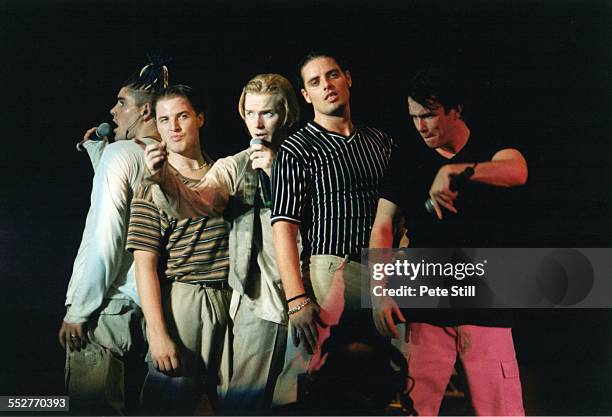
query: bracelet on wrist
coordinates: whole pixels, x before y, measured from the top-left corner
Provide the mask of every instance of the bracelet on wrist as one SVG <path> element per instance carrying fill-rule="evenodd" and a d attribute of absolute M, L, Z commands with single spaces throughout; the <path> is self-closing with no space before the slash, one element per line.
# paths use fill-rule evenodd
<path fill-rule="evenodd" d="M 303 297 L 307 297 L 307 295 L 306 293 L 302 293 L 302 294 L 297 295 L 288 299 L 287 300 L 287 304 L 289 304 L 291 302 Z"/>
<path fill-rule="evenodd" d="M 302 309 L 307 305 L 313 302 L 312 301 L 308 296 L 306 299 L 297 305 L 288 310 L 288 316 L 290 316 L 298 312 Z"/>

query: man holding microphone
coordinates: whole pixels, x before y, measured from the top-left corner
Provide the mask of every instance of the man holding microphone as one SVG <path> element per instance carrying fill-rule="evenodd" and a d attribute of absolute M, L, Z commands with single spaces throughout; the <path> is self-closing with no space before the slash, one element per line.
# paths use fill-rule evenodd
<path fill-rule="evenodd" d="M 189 188 L 167 172 L 165 143 L 147 146 L 145 155 L 153 180 L 161 186 L 166 195 L 157 197 L 156 203 L 177 218 L 199 216 L 223 213 L 231 223 L 229 243 L 230 249 L 230 263 L 229 282 L 233 290 L 230 313 L 234 323 L 233 370 L 228 392 L 221 404 L 221 412 L 234 415 L 261 414 L 270 406 L 278 375 L 282 370 L 287 338 L 287 318 L 285 297 L 275 259 L 272 242 L 269 178 L 276 151 L 287 137 L 288 129 L 296 123 L 299 117 L 299 109 L 294 91 L 288 80 L 277 74 L 260 74 L 251 79 L 244 87 L 238 103 L 238 111 L 252 139 L 249 148 L 235 155 L 218 160 L 198 185 Z"/>
<path fill-rule="evenodd" d="M 71 406 L 81 411 L 99 414 L 133 413 L 137 411 L 138 396 L 144 374 L 143 358 L 146 350 L 143 329 L 144 324 L 136 290 L 132 255 L 125 251 L 124 244 L 127 232 L 130 202 L 146 170 L 143 157 L 138 145 L 127 139 L 139 138 L 149 144 L 159 138 L 150 103 L 154 93 L 167 85 L 168 69 L 161 62 L 152 62 L 125 83 L 117 94 L 117 102 L 110 111 L 115 125 L 115 142 L 89 155 L 95 170 L 91 195 L 91 202 L 80 246 L 75 261 L 66 296 L 66 313 L 59 330 L 59 342 L 66 351 L 66 387 L 71 399 Z M 88 139 L 95 129 L 90 129 L 84 136 Z"/>

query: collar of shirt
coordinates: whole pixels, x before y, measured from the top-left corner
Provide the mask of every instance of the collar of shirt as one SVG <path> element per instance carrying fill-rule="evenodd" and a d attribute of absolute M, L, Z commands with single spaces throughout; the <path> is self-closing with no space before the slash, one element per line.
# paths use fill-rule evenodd
<path fill-rule="evenodd" d="M 340 139 L 348 143 L 357 138 L 358 138 L 358 134 L 360 129 L 358 126 L 354 125 L 354 129 L 352 133 L 348 137 L 338 133 L 329 131 L 325 128 L 317 123 L 313 120 L 308 122 L 309 127 L 310 127 L 316 131 L 325 135 L 331 136 L 331 137 Z"/>

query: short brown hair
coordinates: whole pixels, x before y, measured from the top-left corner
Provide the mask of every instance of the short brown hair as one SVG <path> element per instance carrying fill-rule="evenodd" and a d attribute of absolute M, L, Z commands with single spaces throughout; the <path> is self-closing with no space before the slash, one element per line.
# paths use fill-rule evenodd
<path fill-rule="evenodd" d="M 152 101 L 152 106 L 154 114 L 158 102 L 165 99 L 177 98 L 184 98 L 190 103 L 196 114 L 204 113 L 205 110 L 203 97 L 196 91 L 189 86 L 177 84 L 169 86 L 156 93 Z"/>
<path fill-rule="evenodd" d="M 256 94 L 270 94 L 280 96 L 284 111 L 283 128 L 288 128 L 295 124 L 299 118 L 299 106 L 295 92 L 290 82 L 284 77 L 278 74 L 259 74 L 252 78 L 244 87 L 241 94 L 238 105 L 238 110 L 242 119 L 245 120 L 245 112 L 244 108 L 245 98 L 247 93 Z"/>

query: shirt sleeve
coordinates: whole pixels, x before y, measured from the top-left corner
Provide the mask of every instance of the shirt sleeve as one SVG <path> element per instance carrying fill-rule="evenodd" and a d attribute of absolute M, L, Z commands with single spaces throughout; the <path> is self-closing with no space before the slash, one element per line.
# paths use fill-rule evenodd
<path fill-rule="evenodd" d="M 130 217 L 127 238 L 126 249 L 131 252 L 138 250 L 142 250 L 153 253 L 161 257 L 163 250 L 163 236 L 164 232 L 159 208 L 152 202 L 151 195 L 151 190 L 159 186 L 155 185 L 147 186 L 141 185 L 131 204 Z"/>
<path fill-rule="evenodd" d="M 123 148 L 108 147 L 99 162 L 93 181 L 90 206 L 81 243 L 74 266 L 69 286 L 66 303 L 68 308 L 64 321 L 71 323 L 84 323 L 94 311 L 99 308 L 107 292 L 121 271 L 125 256 L 132 256 L 125 251 L 125 243 L 129 206 L 132 191 L 131 184 L 131 176 L 134 172 L 134 166 L 138 164 L 130 155 L 121 152 Z"/>
<path fill-rule="evenodd" d="M 95 173 L 104 152 L 104 151 L 109 144 L 107 139 L 97 141 L 91 140 L 86 141 L 83 145 L 90 159 L 93 168 Z"/>
<path fill-rule="evenodd" d="M 404 205 L 404 197 L 410 185 L 406 166 L 411 162 L 407 160 L 406 150 L 400 146 L 394 146 L 392 150 L 391 156 L 388 169 L 386 171 L 380 188 L 379 197 L 389 201 L 401 207 Z"/>
<path fill-rule="evenodd" d="M 282 147 L 273 165 L 272 188 L 273 202 L 271 220 L 272 224 L 281 220 L 289 221 L 295 223 L 301 223 L 302 215 L 307 199 L 307 195 L 309 186 L 307 170 L 303 162 L 294 155 Z"/>

